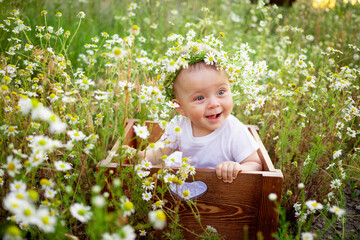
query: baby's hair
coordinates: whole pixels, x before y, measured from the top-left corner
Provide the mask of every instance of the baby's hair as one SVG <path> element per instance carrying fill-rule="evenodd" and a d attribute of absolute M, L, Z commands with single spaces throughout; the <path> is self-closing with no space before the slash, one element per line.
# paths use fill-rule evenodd
<path fill-rule="evenodd" d="M 182 68 L 177 75 L 174 80 L 172 84 L 172 87 L 174 91 L 175 96 L 176 95 L 175 86 L 177 81 L 181 81 L 182 75 L 188 73 L 195 72 L 204 69 L 206 69 L 218 71 L 223 71 L 218 69 L 217 68 L 215 64 L 212 65 L 206 64 L 204 60 L 188 65 L 188 67 L 186 68 Z"/>
<path fill-rule="evenodd" d="M 208 69 L 213 69 L 217 70 L 217 68 L 215 64 L 211 65 L 206 64 L 204 60 L 191 64 L 186 68 L 182 68 L 177 76 L 176 76 L 175 80 L 176 82 L 176 78 L 180 75 L 181 72 L 188 72 L 197 71 L 203 69 L 204 67 Z"/>

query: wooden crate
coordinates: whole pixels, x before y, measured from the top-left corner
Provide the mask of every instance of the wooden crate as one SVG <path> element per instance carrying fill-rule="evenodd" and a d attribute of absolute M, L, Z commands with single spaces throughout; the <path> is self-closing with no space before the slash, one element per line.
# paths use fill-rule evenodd
<path fill-rule="evenodd" d="M 273 202 L 268 199 L 269 193 L 275 193 L 280 201 L 282 192 L 283 174 L 279 169 L 275 169 L 263 144 L 258 134 L 258 127 L 254 125 L 247 125 L 248 129 L 260 146 L 258 153 L 263 165 L 263 171 L 258 171 L 243 173 L 239 173 L 236 179 L 230 184 L 218 179 L 214 170 L 208 169 L 196 169 L 195 181 L 202 181 L 206 184 L 208 189 L 205 194 L 194 200 L 200 213 L 202 226 L 206 227 L 208 225 L 216 228 L 219 233 L 227 239 L 257 239 L 260 234 L 265 239 L 275 239 L 270 235 L 277 231 L 278 219 L 278 215 Z M 181 222 L 184 226 L 198 233 L 202 233 L 203 229 L 195 219 L 191 209 L 185 204 L 183 204 L 179 211 Z M 133 127 L 138 121 L 136 120 L 129 120 L 125 130 L 125 141 L 121 144 L 126 144 L 135 148 L 139 147 L 139 142 L 136 141 L 135 134 Z M 146 121 L 150 134 L 149 142 L 156 142 L 161 136 L 163 131 L 156 122 Z M 99 167 L 104 167 L 118 171 L 119 167 L 117 163 L 111 162 L 113 156 L 110 154 L 107 158 L 99 163 Z M 116 152 L 119 147 L 120 141 L 118 140 L 111 151 Z M 185 232 L 186 239 L 194 239 L 194 236 L 187 232 Z M 150 172 L 156 172 L 159 168 L 153 168 Z"/>

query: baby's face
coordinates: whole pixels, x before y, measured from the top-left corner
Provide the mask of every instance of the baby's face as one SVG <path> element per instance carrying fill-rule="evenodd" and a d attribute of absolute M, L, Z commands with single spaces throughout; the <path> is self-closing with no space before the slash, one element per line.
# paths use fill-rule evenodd
<path fill-rule="evenodd" d="M 232 112 L 233 104 L 231 89 L 229 83 L 228 77 L 224 71 L 203 67 L 203 68 L 193 71 L 189 71 L 181 72 L 178 79 L 174 82 L 174 87 L 176 99 L 173 101 L 181 105 L 176 110 L 182 115 L 189 117 L 192 123 L 193 134 L 195 137 L 204 136 L 221 127 L 225 120 Z"/>

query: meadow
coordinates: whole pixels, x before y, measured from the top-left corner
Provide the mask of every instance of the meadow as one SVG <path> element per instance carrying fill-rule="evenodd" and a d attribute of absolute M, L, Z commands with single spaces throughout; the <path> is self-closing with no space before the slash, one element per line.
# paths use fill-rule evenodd
<path fill-rule="evenodd" d="M 134 167 L 125 174 L 116 175 L 97 168 L 97 164 L 110 154 L 114 155 L 114 161 L 123 162 L 132 154 L 121 148 L 116 152 L 109 152 L 117 139 L 123 140 L 126 122 L 129 118 L 160 121 L 164 126 L 175 114 L 172 104 L 165 99 L 159 71 L 159 62 L 170 48 L 176 48 L 178 42 L 200 39 L 210 36 L 229 56 L 240 55 L 239 61 L 245 66 L 241 73 L 252 85 L 248 88 L 234 88 L 234 115 L 244 123 L 258 125 L 260 129 L 260 136 L 275 166 L 283 171 L 284 179 L 282 199 L 272 197 L 279 207 L 279 227 L 275 239 L 356 239 L 360 239 L 360 205 L 359 176 L 360 137 L 359 105 L 360 99 L 360 6 L 337 0 L 335 7 L 314 8 L 311 1 L 299 0 L 289 7 L 270 5 L 261 0 L 256 4 L 246 1 L 215 0 L 203 1 L 148 0 L 136 1 L 104 0 L 0 1 L 0 136 L 0 236 L 7 239 L 153 239 L 160 234 L 163 239 L 183 239 L 181 226 L 175 210 L 167 209 L 162 198 L 169 188 L 160 182 L 181 184 L 185 179 L 183 174 L 170 172 L 165 169 L 155 177 L 147 175 L 149 164 L 133 157 Z M 211 226 L 204 226 L 204 233 L 193 237 L 201 239 L 222 239 Z M 146 146 L 148 136 L 147 129 L 139 125 L 138 137 Z M 195 170 L 185 161 L 183 167 L 188 176 Z M 129 192 L 122 191 L 125 184 Z"/>

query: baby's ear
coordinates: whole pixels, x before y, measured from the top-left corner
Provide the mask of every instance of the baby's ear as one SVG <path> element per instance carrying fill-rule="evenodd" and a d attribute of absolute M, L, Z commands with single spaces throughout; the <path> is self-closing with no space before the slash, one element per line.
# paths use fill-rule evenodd
<path fill-rule="evenodd" d="M 177 99 L 173 99 L 172 102 L 178 106 L 174 108 L 176 109 L 175 110 L 181 115 L 186 116 L 185 113 L 182 108 L 180 103 Z"/>

